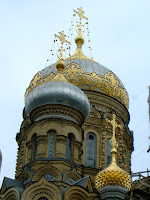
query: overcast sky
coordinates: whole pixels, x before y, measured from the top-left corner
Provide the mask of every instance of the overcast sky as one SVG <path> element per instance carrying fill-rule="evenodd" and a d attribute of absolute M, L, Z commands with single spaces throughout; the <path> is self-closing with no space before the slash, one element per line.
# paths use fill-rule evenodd
<path fill-rule="evenodd" d="M 148 86 L 150 83 L 150 18 L 150 0 L 78 0 L 74 1 L 66 0 L 61 1 L 39 0 L 27 0 L 25 1 L 13 0 L 0 1 L 0 63 L 1 75 L 0 82 L 1 86 L 0 111 L 0 123 L 1 127 L 0 136 L 0 148 L 3 155 L 3 159 L 0 177 L 0 186 L 4 176 L 14 179 L 17 150 L 17 144 L 15 140 L 16 134 L 19 131 L 22 120 L 22 112 L 24 105 L 24 95 L 25 91 L 36 72 L 44 68 L 54 37 L 59 31 L 64 30 L 67 34 L 70 27 L 74 8 L 75 9 L 82 6 L 85 11 L 85 15 L 89 18 L 90 38 L 92 42 L 92 52 L 94 60 L 105 66 L 114 72 L 122 81 L 128 91 L 130 102 L 130 108 L 129 110 L 131 119 L 129 125 L 130 129 L 134 131 L 134 151 L 132 155 L 132 172 L 144 171 L 150 167 L 150 154 L 147 153 L 149 143 L 148 138 L 149 134 L 148 107 L 147 101 L 148 95 Z M 56 62 L 55 58 L 52 62 Z"/>

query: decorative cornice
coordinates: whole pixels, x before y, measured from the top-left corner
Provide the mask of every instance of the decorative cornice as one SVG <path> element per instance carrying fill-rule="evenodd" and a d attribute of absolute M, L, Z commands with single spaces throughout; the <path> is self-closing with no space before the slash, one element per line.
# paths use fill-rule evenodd
<path fill-rule="evenodd" d="M 77 110 L 71 107 L 70 107 L 63 105 L 43 105 L 45 106 L 41 106 L 35 109 L 31 112 L 31 119 L 32 121 L 36 121 L 39 117 L 46 116 L 46 118 L 52 118 L 54 115 L 54 118 L 59 118 L 60 115 L 62 119 L 62 116 L 64 116 L 64 119 L 67 118 L 79 124 L 80 125 L 82 124 L 84 119 L 83 120 L 83 115 Z"/>

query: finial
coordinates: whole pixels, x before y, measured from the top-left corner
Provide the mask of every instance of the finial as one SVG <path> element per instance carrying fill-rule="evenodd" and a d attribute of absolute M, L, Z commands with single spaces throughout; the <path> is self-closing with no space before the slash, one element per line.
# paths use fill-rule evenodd
<path fill-rule="evenodd" d="M 58 38 L 59 38 L 60 42 L 61 42 L 61 46 L 59 50 L 58 48 L 58 52 L 61 52 L 59 53 L 61 54 L 57 55 L 60 60 L 63 60 L 63 51 L 65 51 L 65 49 L 63 49 L 63 44 L 65 43 L 72 44 L 67 40 L 65 39 L 66 35 L 65 36 L 64 31 L 60 31 L 62 32 L 59 32 L 59 36 L 55 34 L 54 36 Z"/>
<path fill-rule="evenodd" d="M 60 42 L 61 42 L 61 46 L 59 50 L 58 48 L 58 52 L 60 52 L 60 55 L 59 56 L 57 55 L 60 60 L 59 60 L 56 62 L 57 74 L 53 79 L 52 81 L 61 81 L 68 82 L 63 75 L 63 71 L 65 67 L 66 64 L 65 63 L 63 59 L 63 51 L 65 51 L 65 49 L 63 49 L 63 44 L 65 43 L 72 44 L 67 40 L 65 39 L 66 35 L 65 36 L 64 31 L 60 31 L 62 32 L 59 32 L 59 36 L 55 34 L 55 37 L 59 38 Z"/>
<path fill-rule="evenodd" d="M 77 8 L 78 10 L 79 11 L 73 10 L 76 14 L 74 14 L 74 17 L 77 13 L 79 17 L 79 24 L 77 25 L 78 29 L 76 29 L 76 30 L 78 34 L 75 38 L 75 43 L 77 44 L 77 48 L 74 54 L 72 55 L 68 58 L 66 59 L 83 59 L 92 60 L 90 59 L 86 56 L 84 54 L 82 50 L 82 44 L 84 44 L 84 39 L 83 35 L 82 28 L 84 25 L 82 24 L 82 20 L 83 18 L 87 20 L 89 19 L 84 16 L 84 11 L 82 10 L 82 6 L 81 8 Z"/>
<path fill-rule="evenodd" d="M 77 25 L 78 28 L 77 33 L 80 35 L 84 34 L 82 32 L 82 27 L 85 25 L 82 24 L 82 20 L 83 18 L 87 20 L 89 19 L 82 14 L 86 13 L 82 10 L 82 7 L 81 7 L 76 9 L 78 9 L 78 11 L 74 10 L 73 11 L 78 14 L 79 18 L 80 18 L 79 25 Z"/>
<path fill-rule="evenodd" d="M 113 130 L 113 135 L 110 141 L 112 148 L 111 152 L 112 158 L 112 162 L 116 162 L 116 156 L 118 144 L 116 140 L 115 133 L 115 129 L 118 127 L 122 129 L 122 126 L 117 124 L 116 120 L 116 116 L 114 112 L 113 114 L 113 119 L 111 120 L 106 119 L 107 122 L 111 123 Z"/>
<path fill-rule="evenodd" d="M 74 10 L 73 11 L 78 14 L 79 18 L 79 24 L 77 25 L 78 29 L 76 29 L 76 30 L 78 34 L 78 35 L 75 39 L 76 45 L 77 43 L 77 48 L 81 48 L 83 43 L 84 43 L 83 32 L 82 31 L 82 27 L 85 25 L 82 24 L 82 20 L 83 18 L 87 20 L 88 20 L 88 18 L 84 16 L 84 10 L 83 12 L 82 7 L 76 9 L 78 9 L 78 11 Z"/>
<path fill-rule="evenodd" d="M 116 116 L 114 112 L 113 114 L 113 119 L 111 120 L 106 119 L 107 122 L 111 123 L 113 130 L 113 135 L 111 141 L 112 150 L 111 151 L 112 160 L 110 165 L 105 169 L 99 172 L 96 177 L 95 181 L 95 185 L 98 190 L 103 187 L 107 185 L 119 185 L 127 189 L 128 190 L 130 190 L 132 182 L 130 175 L 125 171 L 118 166 L 116 162 L 116 157 L 118 144 L 115 137 L 115 129 L 118 127 L 120 127 L 122 130 L 122 126 L 117 124 L 116 120 Z"/>

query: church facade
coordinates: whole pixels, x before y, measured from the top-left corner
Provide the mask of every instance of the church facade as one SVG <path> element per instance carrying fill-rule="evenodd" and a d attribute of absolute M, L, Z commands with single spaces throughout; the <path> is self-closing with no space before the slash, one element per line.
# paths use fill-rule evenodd
<path fill-rule="evenodd" d="M 81 8 L 74 12 L 79 16 L 78 34 L 75 40 L 77 48 L 74 54 L 68 58 L 63 59 L 63 44 L 67 41 L 63 32 L 56 36 L 60 39 L 61 45 L 59 58 L 58 62 L 47 67 L 37 73 L 30 82 L 25 94 L 25 107 L 23 110 L 23 121 L 20 128 L 20 132 L 16 136 L 16 140 L 18 144 L 18 152 L 15 179 L 13 180 L 5 177 L 1 188 L 0 199 L 11 200 L 59 200 L 63 199 L 66 200 L 109 199 L 107 195 L 102 195 L 99 193 L 108 193 L 100 190 L 95 185 L 95 180 L 98 173 L 104 172 L 99 177 L 103 179 L 103 185 L 113 196 L 111 199 L 124 199 L 130 187 L 123 189 L 127 184 L 122 185 L 119 181 L 126 176 L 131 173 L 131 156 L 133 149 L 133 133 L 128 126 L 130 120 L 130 116 L 128 111 L 129 99 L 127 92 L 122 82 L 112 71 L 84 55 L 82 48 L 84 41 L 81 25 L 82 20 L 87 20 Z M 104 173 L 108 174 L 109 178 L 113 173 L 119 177 L 114 183 L 109 182 L 104 184 Z M 113 154 L 115 157 L 116 167 L 112 171 L 106 170 L 113 162 Z M 115 133 L 116 147 L 112 147 L 112 139 L 113 133 Z M 114 114 L 116 122 L 112 123 Z M 113 193 L 117 187 L 117 193 Z"/>

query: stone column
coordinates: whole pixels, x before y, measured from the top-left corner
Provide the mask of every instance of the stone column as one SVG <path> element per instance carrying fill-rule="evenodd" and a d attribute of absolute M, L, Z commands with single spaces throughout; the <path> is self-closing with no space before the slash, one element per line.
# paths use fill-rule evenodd
<path fill-rule="evenodd" d="M 81 143 L 80 143 L 76 141 L 74 145 L 74 159 L 73 159 L 75 163 L 80 164 L 81 163 L 80 156 L 81 152 L 80 154 L 81 150 Z"/>
<path fill-rule="evenodd" d="M 32 159 L 32 145 L 30 140 L 26 145 L 27 147 L 27 162 L 30 162 Z M 19 155 L 18 154 L 18 156 L 19 156 Z"/>
<path fill-rule="evenodd" d="M 56 157 L 67 159 L 66 158 L 66 147 L 67 137 L 61 135 L 57 135 L 56 140 L 56 155 L 55 153 Z"/>
<path fill-rule="evenodd" d="M 48 149 L 47 148 L 47 143 L 46 136 L 38 136 L 37 139 L 37 152 L 36 159 L 39 158 L 45 158 L 47 154 Z"/>

